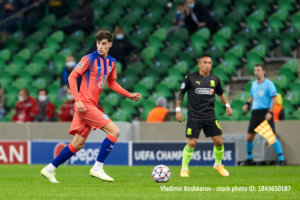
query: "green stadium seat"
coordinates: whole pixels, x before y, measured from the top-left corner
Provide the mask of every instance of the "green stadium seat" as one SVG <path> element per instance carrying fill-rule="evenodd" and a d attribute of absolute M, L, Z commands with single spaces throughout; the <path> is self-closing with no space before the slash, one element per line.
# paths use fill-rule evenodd
<path fill-rule="evenodd" d="M 222 105 L 221 101 L 217 100 L 215 100 L 214 105 L 215 114 L 218 115 L 223 115 L 225 112 L 225 108 L 223 104 Z"/>
<path fill-rule="evenodd" d="M 227 14 L 225 13 L 228 12 L 228 7 L 221 2 L 214 2 L 213 9 L 212 17 L 217 21 L 220 21 L 222 18 L 223 17 Z"/>
<path fill-rule="evenodd" d="M 234 65 L 232 65 L 234 64 L 227 61 L 225 61 L 221 63 L 215 68 L 219 68 L 222 69 L 227 75 L 231 75 L 230 76 L 235 74 L 236 70 Z"/>
<path fill-rule="evenodd" d="M 278 36 L 278 32 L 273 29 L 274 28 L 269 27 L 268 28 L 257 35 L 257 38 L 258 44 L 266 46 L 267 48 L 271 48 L 275 46 L 275 44 L 274 39 Z"/>
<path fill-rule="evenodd" d="M 140 57 L 144 60 L 146 64 L 149 64 L 149 61 L 155 57 L 157 52 L 155 48 L 150 46 L 151 47 L 148 47 L 143 50 L 142 51 L 140 55 Z"/>
<path fill-rule="evenodd" d="M 229 76 L 225 73 L 223 72 L 225 71 L 219 68 L 215 68 L 212 70 L 212 74 L 213 74 L 219 77 L 222 83 L 226 83 L 225 84 L 229 82 L 230 80 Z"/>
<path fill-rule="evenodd" d="M 204 49 L 208 47 L 208 42 L 207 42 L 200 37 L 198 36 L 199 37 L 195 37 L 191 38 L 192 47 L 197 51 L 201 51 L 200 52 Z"/>
<path fill-rule="evenodd" d="M 280 10 L 289 11 L 293 11 L 295 10 L 295 6 L 292 4 L 295 2 L 284 0 L 279 0 L 278 3 L 278 9 Z"/>
<path fill-rule="evenodd" d="M 232 35 L 232 31 L 230 27 L 224 27 L 218 31 L 219 32 L 215 33 L 213 37 L 221 36 L 225 39 L 227 40 L 231 39 Z"/>
<path fill-rule="evenodd" d="M 205 51 L 205 53 L 211 56 L 213 60 L 213 63 L 216 64 L 218 63 L 216 62 L 217 60 L 218 59 L 222 56 L 224 55 L 224 49 L 214 46 L 211 46 L 210 48 Z"/>
<path fill-rule="evenodd" d="M 168 75 L 169 77 L 173 77 L 178 80 L 181 81 L 183 80 L 185 75 L 180 72 L 175 68 L 173 67 L 172 69 L 171 67 L 168 71 Z"/>
<path fill-rule="evenodd" d="M 284 24 L 278 16 L 271 16 L 268 18 L 268 23 L 270 28 L 271 27 L 275 30 L 279 32 L 279 31 L 285 27 L 285 25 Z"/>
<path fill-rule="evenodd" d="M 184 61 L 181 61 L 177 62 L 174 66 L 174 68 L 180 72 L 182 74 L 187 74 L 188 70 L 188 66 L 186 62 Z"/>
<path fill-rule="evenodd" d="M 254 66 L 258 63 L 264 64 L 264 62 L 260 56 L 255 52 L 251 52 L 247 54 L 247 60 L 246 64 L 247 63 L 246 67 L 251 75 L 252 74 L 254 73 Z"/>
<path fill-rule="evenodd" d="M 9 84 L 13 82 L 13 79 L 10 73 L 8 72 L 2 71 L 1 69 L 0 78 L 0 82 L 3 88 L 4 88 L 9 85 Z"/>
<path fill-rule="evenodd" d="M 9 61 L 10 59 L 11 54 L 9 49 L 3 49 L 2 51 L 1 49 L 0 55 L 0 59 L 4 61 Z"/>
<path fill-rule="evenodd" d="M 299 63 L 297 60 L 298 59 L 291 59 L 286 62 L 285 63 L 282 67 L 283 68 L 288 68 L 295 74 L 296 74 L 298 73 L 298 69 Z"/>
<path fill-rule="evenodd" d="M 298 120 L 300 120 L 300 109 L 297 109 L 296 111 L 292 113 L 291 119 Z"/>
<path fill-rule="evenodd" d="M 156 51 L 161 49 L 166 46 L 164 44 L 158 37 L 154 36 L 151 36 L 148 41 L 149 42 L 149 46 L 153 47 L 157 50 Z"/>
<path fill-rule="evenodd" d="M 154 88 L 155 82 L 153 78 L 151 77 L 147 77 L 146 75 L 146 77 L 142 79 L 142 80 L 137 83 L 145 86 L 147 90 L 152 90 Z"/>
<path fill-rule="evenodd" d="M 144 100 L 141 106 L 142 106 L 143 110 L 149 110 L 150 111 L 151 110 L 156 106 L 154 101 L 148 100 Z"/>
<path fill-rule="evenodd" d="M 19 31 L 14 33 L 11 35 L 12 36 L 8 38 L 6 42 L 9 43 L 9 42 L 13 42 L 19 44 L 23 42 L 24 35 L 23 32 Z"/>
<path fill-rule="evenodd" d="M 64 32 L 59 30 L 60 31 L 57 31 L 51 34 L 49 38 L 52 39 L 58 43 L 60 43 L 64 41 L 65 36 Z M 75 37 L 71 37 L 74 35 L 69 36 L 72 38 L 73 38 Z"/>
<path fill-rule="evenodd" d="M 11 54 L 15 54 L 19 49 L 20 48 L 18 43 L 16 41 L 12 40 L 7 40 L 5 44 L 5 47 L 7 50 L 8 48 Z"/>
<path fill-rule="evenodd" d="M 9 109 L 11 110 L 8 110 L 6 114 L 2 119 L 3 122 L 10 122 L 15 112 L 15 110 L 13 109 Z"/>
<path fill-rule="evenodd" d="M 188 31 L 184 28 L 182 28 L 178 30 L 173 33 L 170 38 L 170 42 L 172 40 L 178 40 L 179 37 L 181 39 L 179 40 L 186 41 L 188 39 L 189 35 Z M 174 39 L 172 38 L 175 37 Z"/>
<path fill-rule="evenodd" d="M 126 100 L 121 101 L 121 109 L 132 115 L 136 115 L 139 114 L 138 109 L 137 111 L 137 106 L 136 102 L 133 102 L 135 101 L 128 99 L 124 99 Z"/>
<path fill-rule="evenodd" d="M 243 13 L 245 14 L 249 12 L 250 12 L 251 8 L 252 7 L 248 4 L 252 3 L 252 2 L 252 0 L 251 1 L 251 2 L 243 1 L 234 1 L 234 10 L 239 13 Z"/>
<path fill-rule="evenodd" d="M 277 16 L 281 21 L 286 21 L 288 19 L 289 15 L 289 11 L 284 9 L 278 9 L 277 11 L 270 16 L 269 17 Z"/>
<path fill-rule="evenodd" d="M 228 50 L 226 53 L 234 53 L 232 54 L 237 55 L 235 56 L 239 58 L 243 57 L 245 50 L 244 46 L 240 45 L 235 45 L 235 46 Z"/>
<path fill-rule="evenodd" d="M 213 38 L 213 45 L 218 48 L 224 50 L 229 47 L 230 44 L 229 43 L 222 35 L 214 35 Z"/>
<path fill-rule="evenodd" d="M 155 82 L 157 82 L 161 80 L 161 76 L 166 73 L 164 73 L 161 75 L 160 76 L 160 71 L 159 71 L 160 69 L 156 66 L 155 66 L 148 68 L 146 71 L 146 75 L 147 77 L 151 77 Z"/>
<path fill-rule="evenodd" d="M 300 105 L 300 92 L 298 91 L 290 91 L 292 92 L 288 92 L 286 96 L 285 95 L 284 99 L 291 102 L 293 106 L 295 106 L 296 107 Z"/>
<path fill-rule="evenodd" d="M 290 83 L 289 84 L 289 88 L 291 91 L 295 91 L 299 90 L 300 86 L 300 78 L 296 79 L 294 82 Z"/>
<path fill-rule="evenodd" d="M 30 64 L 29 65 L 25 67 L 24 71 L 25 71 L 31 74 L 31 76 L 37 76 L 41 73 L 42 69 L 42 67 L 37 65 L 38 64 L 32 63 Z"/>
<path fill-rule="evenodd" d="M 111 93 L 104 98 L 103 103 L 105 105 L 104 101 L 109 102 L 111 106 L 115 107 L 119 105 L 121 98 L 122 97 L 118 94 L 113 92 Z"/>
<path fill-rule="evenodd" d="M 18 92 L 16 93 L 10 93 L 5 95 L 5 106 L 8 108 L 14 108 L 18 100 Z"/>
<path fill-rule="evenodd" d="M 174 91 L 178 90 L 179 89 L 179 85 L 182 80 L 180 80 L 175 76 L 169 76 L 165 78 L 159 83 L 166 86 L 164 87 L 166 87 Z"/>
<path fill-rule="evenodd" d="M 210 39 L 210 31 L 209 29 L 205 27 L 206 28 L 202 28 L 197 31 L 192 35 L 192 39 L 195 38 L 199 38 L 199 37 L 206 41 Z"/>
<path fill-rule="evenodd" d="M 255 37 L 257 33 L 256 32 L 255 30 L 249 28 L 245 28 L 245 29 L 241 31 L 236 35 L 236 40 L 235 38 L 236 44 L 236 45 L 240 45 L 244 47 L 244 48 L 248 48 L 248 47 L 252 46 L 251 40 Z"/>
<path fill-rule="evenodd" d="M 299 33 L 300 31 L 300 15 L 293 15 L 291 18 L 291 26 L 295 28 L 295 30 L 296 28 Z"/>
<path fill-rule="evenodd" d="M 42 78 L 39 78 L 35 80 L 32 84 L 33 86 L 39 89 L 43 89 L 46 88 L 48 83 L 47 83 L 46 79 Z"/>
<path fill-rule="evenodd" d="M 162 41 L 166 40 L 167 36 L 167 30 L 163 28 L 161 28 L 157 30 L 151 35 L 157 37 L 158 38 Z"/>
<path fill-rule="evenodd" d="M 143 97 L 144 98 L 148 98 L 150 96 L 150 92 L 149 91 L 146 87 L 146 86 L 141 84 L 137 84 L 134 86 L 134 90 L 136 93 L 140 93 Z"/>
<path fill-rule="evenodd" d="M 281 67 L 279 70 L 279 74 L 282 76 L 285 76 L 288 82 L 294 81 L 296 78 L 296 77 L 290 69 L 288 68 Z"/>
<path fill-rule="evenodd" d="M 68 48 L 64 48 L 66 49 L 62 49 L 59 53 L 59 55 L 61 55 L 65 57 L 67 56 L 71 56 L 72 54 L 72 50 Z"/>
<path fill-rule="evenodd" d="M 158 84 L 156 87 L 156 94 L 161 97 L 163 97 L 167 99 L 170 99 L 174 97 L 172 93 L 169 88 L 165 87 L 165 85 L 163 84 Z"/>
<path fill-rule="evenodd" d="M 136 83 L 134 80 L 130 79 L 130 77 L 125 77 L 123 78 L 119 80 L 118 80 L 120 85 L 128 90 L 132 90 L 134 86 Z"/>
<path fill-rule="evenodd" d="M 285 117 L 285 119 L 291 119 L 291 116 L 292 114 L 295 110 L 295 108 L 291 101 L 285 98 L 283 100 L 283 105 L 282 105 L 284 109 Z"/>
<path fill-rule="evenodd" d="M 12 76 L 16 76 L 18 73 L 18 69 L 16 65 L 15 64 L 11 64 L 7 66 L 3 69 L 3 73 L 4 72 L 8 74 L 12 77 Z"/>
<path fill-rule="evenodd" d="M 296 41 L 295 40 L 290 34 L 286 33 L 282 33 L 280 37 L 280 49 L 283 54 L 283 55 L 288 56 L 292 56 L 292 53 L 293 49 L 297 47 L 298 46 Z"/>
<path fill-rule="evenodd" d="M 249 51 L 248 53 L 255 53 L 261 58 L 262 58 L 266 57 L 267 51 L 267 50 L 266 46 L 265 46 L 261 44 L 259 45 L 258 45 Z"/>
<path fill-rule="evenodd" d="M 118 110 L 117 112 L 113 113 L 113 115 L 111 117 L 112 120 L 115 121 L 125 121 L 130 122 L 132 119 L 131 115 L 125 111 L 123 110 Z"/>
<path fill-rule="evenodd" d="M 37 27 L 39 28 L 52 26 L 56 24 L 56 16 L 54 14 L 51 14 L 47 15 L 37 23 L 36 24 Z"/>
<path fill-rule="evenodd" d="M 14 87 L 16 86 L 9 85 L 4 88 L 5 94 L 5 96 L 11 94 L 18 95 L 19 91 L 18 88 Z"/>
<path fill-rule="evenodd" d="M 263 28 L 262 22 L 257 19 L 257 18 L 253 16 L 250 16 L 246 18 L 246 26 L 252 29 L 252 30 L 256 30 L 257 31 Z"/>
<path fill-rule="evenodd" d="M 254 0 L 254 2 L 256 9 L 260 9 L 265 11 L 266 12 L 270 12 L 272 10 L 271 5 L 268 1 Z"/>
<path fill-rule="evenodd" d="M 39 60 L 42 60 L 46 62 L 47 61 L 51 58 L 52 54 L 53 53 L 49 50 L 51 49 L 45 48 L 41 50 L 39 52 L 33 56 L 33 61 L 35 62 Z"/>

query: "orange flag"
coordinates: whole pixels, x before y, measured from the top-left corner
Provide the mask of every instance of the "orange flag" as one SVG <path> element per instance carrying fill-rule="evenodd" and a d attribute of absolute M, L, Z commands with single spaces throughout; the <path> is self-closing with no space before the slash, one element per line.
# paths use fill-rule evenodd
<path fill-rule="evenodd" d="M 256 132 L 262 136 L 267 139 L 269 145 L 270 145 L 274 144 L 276 140 L 276 136 L 272 130 L 272 129 L 268 122 L 266 121 L 268 120 L 264 120 L 262 123 L 255 128 L 255 132 Z"/>

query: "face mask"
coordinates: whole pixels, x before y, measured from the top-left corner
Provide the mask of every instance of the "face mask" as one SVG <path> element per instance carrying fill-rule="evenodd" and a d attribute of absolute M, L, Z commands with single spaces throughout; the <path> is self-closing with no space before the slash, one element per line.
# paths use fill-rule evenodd
<path fill-rule="evenodd" d="M 195 4 L 189 4 L 188 7 L 189 8 L 191 9 L 194 8 Z"/>
<path fill-rule="evenodd" d="M 68 61 L 67 63 L 66 61 L 66 66 L 70 68 L 74 66 L 76 64 L 75 61 Z"/>
<path fill-rule="evenodd" d="M 22 102 L 24 101 L 24 98 L 22 96 L 18 96 L 18 100 Z"/>
<path fill-rule="evenodd" d="M 73 100 L 74 99 L 73 95 L 69 94 L 67 94 L 67 99 L 69 100 Z"/>
<path fill-rule="evenodd" d="M 122 40 L 124 37 L 124 35 L 122 34 L 116 34 L 116 39 L 118 40 Z"/>
<path fill-rule="evenodd" d="M 42 102 L 46 100 L 47 99 L 46 95 L 39 95 L 38 98 L 39 101 Z"/>

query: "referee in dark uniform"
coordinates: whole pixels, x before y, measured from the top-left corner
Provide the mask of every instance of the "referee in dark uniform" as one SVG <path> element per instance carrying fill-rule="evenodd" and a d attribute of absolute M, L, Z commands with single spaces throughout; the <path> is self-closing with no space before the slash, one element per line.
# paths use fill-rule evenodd
<path fill-rule="evenodd" d="M 186 92 L 188 92 L 188 119 L 186 129 L 187 144 L 183 150 L 182 166 L 180 174 L 181 177 L 189 177 L 188 165 L 193 154 L 193 152 L 200 134 L 202 128 L 206 137 L 211 137 L 214 144 L 215 165 L 212 167 L 216 170 L 223 176 L 229 176 L 228 172 L 221 163 L 224 151 L 223 141 L 221 128 L 215 116 L 214 108 L 215 94 L 217 94 L 222 102 L 226 107 L 226 111 L 229 116 L 232 114 L 232 110 L 223 91 L 220 80 L 217 76 L 209 74 L 213 65 L 210 55 L 202 55 L 198 63 L 200 70 L 186 76 L 184 81 L 181 86 L 181 90 L 176 103 L 176 118 L 178 122 L 182 122 L 183 118 L 180 107 L 183 99 Z"/>

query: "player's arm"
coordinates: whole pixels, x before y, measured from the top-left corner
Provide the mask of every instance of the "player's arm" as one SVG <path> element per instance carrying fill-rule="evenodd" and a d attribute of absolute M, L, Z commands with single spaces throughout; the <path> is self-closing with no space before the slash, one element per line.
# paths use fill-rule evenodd
<path fill-rule="evenodd" d="M 86 109 L 80 98 L 77 85 L 77 77 L 81 76 L 85 71 L 89 68 L 90 64 L 87 58 L 85 57 L 84 56 L 78 64 L 77 64 L 75 68 L 71 73 L 68 78 L 69 85 L 75 100 L 75 104 L 78 111 L 81 112 L 85 112 L 86 110 Z"/>
<path fill-rule="evenodd" d="M 247 102 L 243 105 L 242 110 L 245 112 L 247 112 L 251 107 L 253 101 L 253 97 L 251 96 Z"/>
<path fill-rule="evenodd" d="M 184 98 L 185 93 L 188 91 L 189 87 L 189 81 L 188 76 L 186 76 L 184 81 L 181 85 L 180 93 L 178 95 L 176 102 L 176 119 L 178 122 L 182 122 L 183 121 L 183 117 L 181 111 L 181 105 Z"/>
<path fill-rule="evenodd" d="M 116 67 L 114 67 L 112 72 L 107 81 L 108 87 L 114 91 L 122 95 L 135 101 L 141 99 L 141 95 L 137 93 L 130 93 L 119 85 L 116 81 L 117 76 Z"/>
<path fill-rule="evenodd" d="M 277 96 L 273 96 L 272 98 L 272 102 L 271 106 L 268 111 L 268 112 L 265 117 L 265 119 L 269 121 L 269 119 L 270 121 L 273 115 L 273 111 L 275 107 L 275 106 L 277 103 Z"/>
<path fill-rule="evenodd" d="M 232 115 L 232 110 L 230 105 L 224 92 L 223 94 L 219 95 L 218 96 L 222 103 L 226 108 L 226 111 L 228 116 Z"/>

